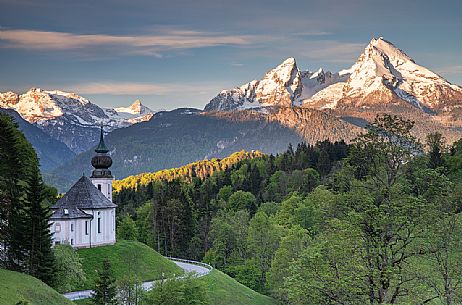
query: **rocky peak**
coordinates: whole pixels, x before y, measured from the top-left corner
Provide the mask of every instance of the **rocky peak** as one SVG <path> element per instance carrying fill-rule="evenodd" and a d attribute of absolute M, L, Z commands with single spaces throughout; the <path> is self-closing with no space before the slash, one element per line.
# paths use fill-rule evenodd
<path fill-rule="evenodd" d="M 129 107 L 134 113 L 141 113 L 142 108 L 143 106 L 140 100 L 138 99 L 134 101 Z"/>

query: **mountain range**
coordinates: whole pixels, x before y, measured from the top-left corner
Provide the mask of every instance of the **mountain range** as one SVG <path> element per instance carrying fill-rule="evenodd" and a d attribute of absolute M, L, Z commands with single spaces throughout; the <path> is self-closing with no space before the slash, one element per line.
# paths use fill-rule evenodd
<path fill-rule="evenodd" d="M 353 66 L 349 68 L 336 73 L 325 71 L 321 68 L 317 72 L 303 71 L 299 70 L 294 58 L 289 58 L 275 68 L 267 72 L 261 80 L 254 80 L 239 87 L 221 92 L 205 106 L 205 111 L 222 111 L 239 110 L 272 106 L 298 106 L 317 109 L 367 108 L 385 104 L 396 104 L 403 103 L 413 107 L 418 111 L 433 114 L 448 116 L 452 114 L 459 114 L 460 104 L 462 100 L 462 88 L 449 82 L 442 77 L 419 65 L 410 57 L 391 43 L 382 38 L 372 39 Z"/>
<path fill-rule="evenodd" d="M 87 150 L 95 145 L 98 138 L 100 124 L 105 126 L 105 131 L 109 132 L 118 128 L 126 127 L 139 122 L 148 120 L 153 116 L 153 111 L 146 107 L 138 100 L 128 107 L 108 108 L 102 108 L 86 99 L 74 93 L 70 93 L 57 90 L 51 91 L 43 90 L 39 88 L 33 88 L 23 94 L 18 94 L 10 91 L 5 93 L 0 93 L 0 108 L 11 109 L 15 110 L 22 118 L 38 127 L 55 139 L 64 143 L 75 153 L 80 153 Z"/>
<path fill-rule="evenodd" d="M 363 131 L 365 126 L 378 114 L 385 113 L 400 115 L 415 121 L 414 134 L 423 141 L 428 133 L 440 131 L 450 144 L 462 137 L 462 88 L 447 81 L 441 76 L 418 64 L 404 52 L 383 38 L 372 39 L 351 67 L 337 72 L 326 71 L 321 68 L 314 72 L 299 69 L 294 58 L 288 58 L 279 65 L 265 73 L 261 80 L 254 80 L 238 87 L 222 91 L 208 103 L 203 110 L 185 108 L 168 111 L 154 112 L 137 101 L 129 107 L 108 109 L 102 108 L 73 93 L 32 89 L 21 95 L 10 92 L 0 94 L 0 107 L 16 110 L 23 119 L 39 128 L 52 138 L 65 144 L 77 156 L 48 171 L 46 177 L 56 185 L 61 183 L 63 188 L 84 171 L 89 171 L 92 150 L 87 150 L 96 144 L 98 125 L 104 124 L 114 163 L 113 172 L 120 178 L 139 173 L 180 166 L 204 158 L 223 157 L 241 149 L 276 153 L 285 149 L 289 143 L 295 144 L 301 141 L 312 143 L 328 139 L 332 141 L 341 140 L 349 141 Z"/>

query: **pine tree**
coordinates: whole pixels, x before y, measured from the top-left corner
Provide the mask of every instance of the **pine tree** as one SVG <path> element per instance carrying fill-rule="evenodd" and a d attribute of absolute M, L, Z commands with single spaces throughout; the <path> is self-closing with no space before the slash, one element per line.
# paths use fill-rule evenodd
<path fill-rule="evenodd" d="M 24 271 L 24 265 L 26 249 L 25 249 L 23 233 L 27 227 L 27 222 L 25 218 L 25 209 L 28 203 L 27 202 L 26 190 L 28 189 L 28 178 L 31 168 L 37 163 L 37 159 L 32 147 L 27 141 L 22 133 L 18 130 L 18 126 L 9 115 L 0 114 L 0 242 L 3 246 L 0 255 L 0 263 L 2 267 L 12 270 L 19 271 Z"/>
<path fill-rule="evenodd" d="M 27 197 L 29 206 L 26 210 L 26 220 L 28 224 L 24 239 L 26 243 L 27 258 L 26 265 L 26 272 L 48 284 L 53 284 L 54 264 L 54 256 L 52 250 L 52 235 L 49 228 L 50 227 L 49 220 L 51 213 L 48 203 L 45 197 L 45 188 L 41 178 L 38 166 L 32 169 L 29 184 L 29 188 L 27 192 Z"/>
<path fill-rule="evenodd" d="M 115 280 L 112 273 L 111 264 L 107 258 L 103 260 L 102 269 L 97 272 L 99 276 L 96 282 L 95 288 L 92 294 L 92 303 L 96 305 L 113 305 L 117 304 L 116 295 L 116 291 Z"/>

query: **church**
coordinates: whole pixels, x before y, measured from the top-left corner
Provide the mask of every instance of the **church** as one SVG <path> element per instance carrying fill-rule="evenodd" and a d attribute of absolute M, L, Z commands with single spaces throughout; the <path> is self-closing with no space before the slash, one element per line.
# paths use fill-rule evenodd
<path fill-rule="evenodd" d="M 104 142 L 103 129 L 101 126 L 100 140 L 96 150 L 95 148 L 96 155 L 92 158 L 91 163 L 94 168 L 92 174 L 89 178 L 84 175 L 70 188 L 68 192 L 51 207 L 52 215 L 50 218 L 50 228 L 53 240 L 53 245 L 62 244 L 68 244 L 75 248 L 89 248 L 104 245 L 110 245 L 116 243 L 116 206 L 112 201 L 112 184 L 114 177 L 109 169 L 112 164 L 112 160 L 108 153 L 109 151 Z"/>

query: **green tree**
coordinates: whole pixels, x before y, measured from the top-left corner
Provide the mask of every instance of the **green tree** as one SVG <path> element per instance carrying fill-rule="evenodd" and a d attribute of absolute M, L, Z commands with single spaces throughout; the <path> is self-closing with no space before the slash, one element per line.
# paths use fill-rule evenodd
<path fill-rule="evenodd" d="M 0 114 L 0 220 L 0 244 L 2 244 L 0 256 L 1 267 L 17 271 L 25 271 L 26 267 L 26 247 L 23 235 L 27 228 L 27 220 L 25 216 L 25 211 L 28 205 L 27 195 L 26 193 L 29 187 L 29 176 L 31 171 L 38 166 L 37 158 L 30 144 L 19 130 L 17 125 L 9 115 L 4 114 Z"/>
<path fill-rule="evenodd" d="M 106 257 L 102 263 L 101 269 L 98 272 L 98 277 L 95 284 L 94 290 L 91 297 L 92 304 L 99 305 L 113 305 L 117 304 L 116 295 L 117 293 L 115 285 L 115 279 L 113 276 L 110 262 Z"/>
<path fill-rule="evenodd" d="M 28 225 L 24 234 L 24 241 L 26 245 L 26 272 L 37 278 L 52 286 L 54 278 L 54 256 L 52 250 L 52 235 L 50 231 L 49 219 L 51 215 L 48 202 L 46 200 L 45 188 L 41 179 L 39 169 L 35 166 L 31 171 L 29 183 L 29 187 L 27 191 L 28 207 L 25 211 L 25 218 Z"/>
<path fill-rule="evenodd" d="M 132 219 L 130 215 L 126 214 L 119 223 L 118 225 L 117 232 L 117 237 L 118 239 L 129 240 L 137 240 L 139 235 L 138 228 L 136 222 Z"/>
<path fill-rule="evenodd" d="M 304 249 L 300 253 L 294 254 L 299 257 L 289 263 L 289 268 L 284 280 L 279 296 L 289 304 L 298 305 L 325 304 L 345 304 L 358 305 L 368 303 L 366 271 L 362 264 L 361 239 L 361 233 L 353 225 L 338 219 L 332 219 L 327 224 L 323 231 Z M 294 246 L 298 247 L 298 240 Z"/>
<path fill-rule="evenodd" d="M 308 247 L 310 239 L 307 230 L 296 225 L 291 228 L 286 235 L 281 240 L 279 247 L 275 253 L 274 258 L 271 263 L 271 267 L 267 276 L 267 284 L 272 294 L 281 301 L 287 303 L 288 301 L 288 294 L 284 285 L 285 280 L 288 275 L 288 271 L 290 266 L 293 261 L 298 259 L 303 250 Z"/>
<path fill-rule="evenodd" d="M 187 275 L 184 279 L 175 279 L 163 280 L 157 284 L 149 291 L 147 293 L 142 303 L 148 305 L 154 304 L 159 305 L 204 305 L 209 304 L 204 284 L 202 282 L 198 281 L 191 275 Z"/>
<path fill-rule="evenodd" d="M 411 260 L 419 255 L 420 251 L 415 248 L 418 238 L 423 235 L 432 217 L 432 206 L 427 203 L 425 198 L 417 197 L 410 192 L 410 184 L 404 174 L 403 166 L 409 163 L 415 155 L 421 152 L 420 145 L 411 134 L 412 122 L 395 116 L 385 115 L 376 118 L 367 132 L 356 139 L 350 157 L 350 164 L 360 169 L 361 175 L 356 175 L 361 181 L 352 182 L 350 191 L 344 194 L 343 204 L 346 214 L 345 220 L 354 227 L 358 229 L 363 242 L 358 250 L 362 253 L 363 258 L 360 262 L 366 273 L 364 280 L 368 283 L 367 289 L 361 292 L 367 296 L 370 304 L 396 304 L 406 292 L 406 287 L 412 283 L 413 279 L 405 270 Z"/>
<path fill-rule="evenodd" d="M 264 287 L 266 282 L 266 274 L 270 267 L 274 254 L 278 247 L 280 236 L 280 231 L 272 219 L 262 212 L 257 212 L 250 222 L 247 237 L 247 248 L 250 258 L 254 259 L 261 271 L 259 282 L 260 287 Z"/>
<path fill-rule="evenodd" d="M 69 245 L 57 245 L 54 247 L 55 265 L 55 284 L 54 288 L 60 292 L 66 292 L 77 286 L 82 282 L 85 281 L 85 274 L 82 267 L 82 262 L 80 258 L 74 249 Z"/>
<path fill-rule="evenodd" d="M 236 210 L 245 209 L 251 214 L 255 213 L 256 209 L 257 209 L 256 204 L 256 199 L 254 195 L 252 193 L 243 191 L 236 191 L 229 197 L 228 202 L 228 207 L 231 209 Z"/>
<path fill-rule="evenodd" d="M 443 158 L 442 156 L 445 149 L 445 140 L 441 133 L 438 132 L 427 135 L 426 141 L 427 147 L 429 151 L 429 161 L 428 166 L 433 169 L 443 165 Z"/>
<path fill-rule="evenodd" d="M 241 210 L 234 212 L 220 212 L 212 221 L 209 236 L 212 245 L 206 253 L 204 260 L 218 267 L 226 267 L 232 259 L 243 259 L 245 256 L 245 239 L 246 239 L 249 216 L 246 211 Z"/>

